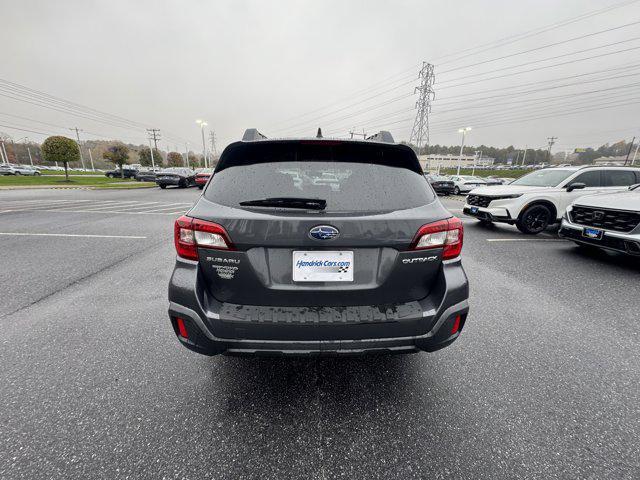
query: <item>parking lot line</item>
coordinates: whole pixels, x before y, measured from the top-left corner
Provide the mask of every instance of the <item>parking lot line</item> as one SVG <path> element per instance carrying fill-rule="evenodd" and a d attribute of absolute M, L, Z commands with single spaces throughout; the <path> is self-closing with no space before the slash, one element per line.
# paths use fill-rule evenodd
<path fill-rule="evenodd" d="M 34 236 L 57 237 L 69 237 L 92 238 L 103 238 L 126 239 L 146 239 L 146 236 L 136 236 L 114 235 L 105 235 L 83 234 L 66 234 L 58 233 L 60 234 L 48 233 L 39 233 L 17 232 L 0 232 L 0 236 Z"/>
<path fill-rule="evenodd" d="M 500 239 L 486 239 L 487 242 L 518 242 L 539 241 L 543 241 L 562 242 L 566 242 L 566 240 L 558 238 L 504 238 Z"/>

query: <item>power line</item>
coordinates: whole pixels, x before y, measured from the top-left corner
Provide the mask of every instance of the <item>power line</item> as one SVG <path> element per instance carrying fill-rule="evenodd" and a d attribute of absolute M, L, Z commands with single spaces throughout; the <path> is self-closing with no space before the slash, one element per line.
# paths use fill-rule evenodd
<path fill-rule="evenodd" d="M 439 72 L 439 74 L 444 74 L 459 70 L 477 66 L 480 65 L 521 55 L 564 44 L 598 35 L 640 24 L 640 19 L 639 21 L 631 22 L 626 24 L 587 34 L 561 41 L 552 43 L 526 50 L 474 63 Z"/>
<path fill-rule="evenodd" d="M 562 27 L 588 18 L 636 3 L 639 0 L 631 0 L 622 2 L 597 10 L 576 16 L 565 20 L 517 34 L 465 49 L 460 51 L 434 58 L 432 61 L 436 62 L 440 59 L 467 53 L 467 54 L 446 62 L 440 62 L 439 65 L 443 65 L 456 62 L 464 58 L 506 45 Z"/>

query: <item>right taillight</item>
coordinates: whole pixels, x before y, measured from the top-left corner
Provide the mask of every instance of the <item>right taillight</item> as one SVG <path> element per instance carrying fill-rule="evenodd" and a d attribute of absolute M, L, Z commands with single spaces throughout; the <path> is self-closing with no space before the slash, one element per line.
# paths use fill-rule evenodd
<path fill-rule="evenodd" d="M 233 248 L 226 231 L 223 227 L 215 223 L 193 218 L 185 216 L 181 216 L 176 221 L 174 227 L 174 241 L 177 254 L 183 258 L 193 260 L 198 260 L 198 248 L 208 248 L 215 249 L 232 250 Z"/>
<path fill-rule="evenodd" d="M 463 226 L 461 220 L 455 216 L 450 218 L 424 225 L 419 229 L 413 242 L 411 249 L 416 250 L 438 248 L 443 248 L 442 260 L 452 259 L 460 255 L 463 243 Z"/>

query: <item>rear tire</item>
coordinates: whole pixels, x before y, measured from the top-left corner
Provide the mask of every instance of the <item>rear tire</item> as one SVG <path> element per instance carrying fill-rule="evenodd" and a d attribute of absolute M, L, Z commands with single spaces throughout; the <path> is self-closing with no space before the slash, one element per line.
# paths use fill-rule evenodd
<path fill-rule="evenodd" d="M 107 174 L 107 177 L 113 179 L 114 177 L 114 175 L 110 173 L 111 174 Z"/>
<path fill-rule="evenodd" d="M 162 189 L 166 189 L 166 185 L 165 184 L 161 184 L 158 186 Z"/>
<path fill-rule="evenodd" d="M 454 195 L 460 195 L 461 192 L 460 191 L 459 187 L 455 186 L 457 187 L 454 187 L 453 192 Z"/>
<path fill-rule="evenodd" d="M 204 187 L 203 185 L 198 185 L 198 189 L 202 190 Z"/>
<path fill-rule="evenodd" d="M 539 234 L 547 228 L 551 222 L 552 216 L 551 210 L 545 205 L 537 204 L 539 205 L 533 205 L 527 208 L 520 216 L 515 226 L 523 233 L 530 235 Z"/>

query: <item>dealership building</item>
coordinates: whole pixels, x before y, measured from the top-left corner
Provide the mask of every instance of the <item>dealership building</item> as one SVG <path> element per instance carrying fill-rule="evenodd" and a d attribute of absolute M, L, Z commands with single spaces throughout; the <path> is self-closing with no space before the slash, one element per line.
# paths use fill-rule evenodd
<path fill-rule="evenodd" d="M 463 156 L 449 154 L 445 155 L 435 154 L 424 155 L 418 156 L 423 170 L 437 170 L 441 168 L 455 168 L 459 165 L 463 168 L 470 168 L 474 166 L 490 166 L 494 164 L 494 158 L 484 157 L 479 158 L 474 155 L 461 155 Z"/>

